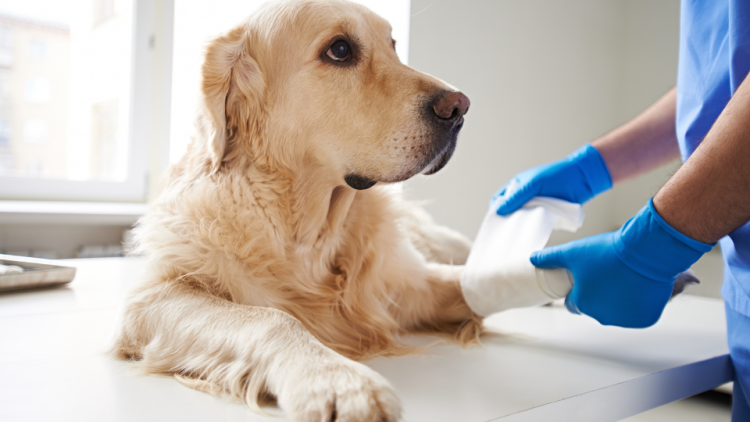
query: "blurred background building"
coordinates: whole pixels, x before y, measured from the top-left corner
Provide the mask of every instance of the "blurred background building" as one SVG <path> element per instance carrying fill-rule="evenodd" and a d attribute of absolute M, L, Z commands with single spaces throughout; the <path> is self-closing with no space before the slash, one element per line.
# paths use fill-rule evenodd
<path fill-rule="evenodd" d="M 67 155 L 68 141 L 68 122 L 67 118 L 70 58 L 70 32 L 68 26 L 58 23 L 50 23 L 0 14 L 0 177 L 66 177 L 67 162 L 59 158 Z"/>
<path fill-rule="evenodd" d="M 131 16 L 132 2 L 109 0 L 61 0 L 36 2 L 41 6 L 67 4 L 70 8 L 68 14 L 52 16 L 42 8 L 27 9 L 15 3 L 0 5 L 0 177 L 82 180 L 118 180 L 124 178 L 127 163 L 128 103 L 130 85 L 131 39 Z"/>

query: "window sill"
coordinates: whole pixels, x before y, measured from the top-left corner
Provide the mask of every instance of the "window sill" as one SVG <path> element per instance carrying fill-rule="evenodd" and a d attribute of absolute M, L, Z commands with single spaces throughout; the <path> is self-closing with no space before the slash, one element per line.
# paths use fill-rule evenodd
<path fill-rule="evenodd" d="M 32 201 L 0 201 L 0 224 L 53 224 L 127 226 L 134 224 L 148 209 L 148 205 L 143 203 L 118 203 L 84 202 Z"/>

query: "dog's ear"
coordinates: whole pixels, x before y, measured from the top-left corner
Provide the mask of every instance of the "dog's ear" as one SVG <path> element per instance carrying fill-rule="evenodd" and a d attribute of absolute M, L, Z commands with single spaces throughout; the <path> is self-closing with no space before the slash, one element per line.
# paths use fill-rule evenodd
<path fill-rule="evenodd" d="M 240 27 L 214 40 L 207 48 L 202 69 L 202 90 L 205 106 L 209 114 L 213 132 L 207 141 L 213 169 L 218 171 L 224 159 L 237 144 L 258 130 L 262 99 L 265 88 L 264 78 L 258 65 L 252 54 L 253 50 L 252 37 L 245 27 Z"/>

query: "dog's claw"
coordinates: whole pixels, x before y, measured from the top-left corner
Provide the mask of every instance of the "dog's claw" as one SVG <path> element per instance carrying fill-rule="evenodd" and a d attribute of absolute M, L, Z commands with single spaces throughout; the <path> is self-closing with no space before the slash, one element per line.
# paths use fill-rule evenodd
<path fill-rule="evenodd" d="M 700 284 L 700 280 L 696 277 L 692 271 L 689 270 L 679 274 L 675 282 L 672 293 L 671 298 L 673 298 L 683 292 L 687 286 L 695 284 Z"/>

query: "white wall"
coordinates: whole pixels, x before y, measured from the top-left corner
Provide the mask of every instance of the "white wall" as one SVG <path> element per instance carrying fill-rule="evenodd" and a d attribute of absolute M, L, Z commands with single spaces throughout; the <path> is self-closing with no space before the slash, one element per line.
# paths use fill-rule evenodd
<path fill-rule="evenodd" d="M 408 181 L 405 188 L 413 197 L 432 201 L 427 208 L 438 221 L 455 228 L 473 238 L 493 192 L 520 170 L 560 158 L 632 117 L 662 95 L 676 82 L 679 0 L 520 0 L 488 1 L 412 0 L 410 65 L 454 84 L 470 97 L 472 103 L 454 158 L 438 175 Z M 576 237 L 614 229 L 642 206 L 666 178 L 663 171 L 626 183 L 585 205 L 588 220 Z M 571 236 L 556 236 L 555 241 L 563 241 Z"/>
<path fill-rule="evenodd" d="M 679 26 L 679 0 L 620 0 L 623 7 L 624 30 L 623 49 L 623 72 L 621 81 L 620 106 L 619 112 L 622 119 L 632 118 L 651 104 L 656 99 L 675 85 L 678 56 Z M 679 159 L 671 164 L 649 174 L 618 186 L 615 192 L 615 208 L 612 216 L 614 225 L 619 226 L 639 210 L 657 191 L 679 167 L 680 163 Z"/>

